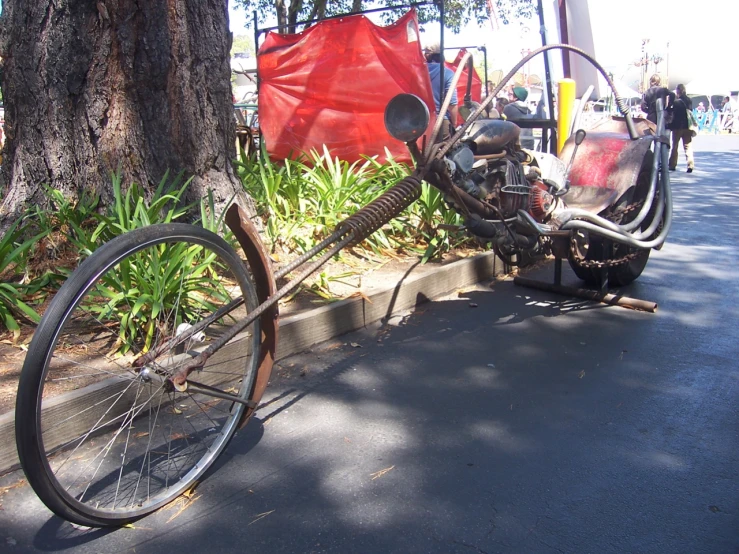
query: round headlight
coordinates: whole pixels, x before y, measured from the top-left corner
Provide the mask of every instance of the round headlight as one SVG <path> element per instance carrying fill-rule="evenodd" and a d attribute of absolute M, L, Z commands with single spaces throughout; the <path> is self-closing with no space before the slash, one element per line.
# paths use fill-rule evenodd
<path fill-rule="evenodd" d="M 397 95 L 390 101 L 386 107 L 384 117 L 385 126 L 389 134 L 396 139 L 405 142 L 410 142 L 415 140 L 425 132 L 429 123 L 429 111 L 424 101 L 417 96 L 412 94 L 402 93 Z"/>

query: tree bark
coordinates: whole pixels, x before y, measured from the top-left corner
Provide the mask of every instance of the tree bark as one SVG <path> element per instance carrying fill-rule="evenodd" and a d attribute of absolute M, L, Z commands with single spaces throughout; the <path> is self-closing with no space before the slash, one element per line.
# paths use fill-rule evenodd
<path fill-rule="evenodd" d="M 237 194 L 237 201 L 251 213 L 249 202 L 233 172 L 232 161 L 235 157 L 235 125 L 233 116 L 229 55 L 231 43 L 226 0 L 4 0 L 0 24 L 0 55 L 4 61 L 2 84 L 5 103 L 6 139 L 0 181 L 3 198 L 0 213 L 4 226 L 28 205 L 48 206 L 43 183 L 76 198 L 85 189 L 96 192 L 106 204 L 112 197 L 110 173 L 119 170 L 124 184 L 135 182 L 151 188 L 167 173 L 194 176 L 187 200 L 198 200 L 211 188 L 220 208 Z"/>

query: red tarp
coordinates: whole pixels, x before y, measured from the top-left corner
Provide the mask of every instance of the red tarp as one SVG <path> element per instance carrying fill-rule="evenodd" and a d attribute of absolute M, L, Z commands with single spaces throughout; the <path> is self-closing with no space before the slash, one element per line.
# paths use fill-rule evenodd
<path fill-rule="evenodd" d="M 315 149 L 322 153 L 324 143 L 334 156 L 351 162 L 360 159 L 361 155 L 379 155 L 383 161 L 386 146 L 396 160 L 411 161 L 406 146 L 389 136 L 384 126 L 384 109 L 390 99 L 401 92 L 417 94 L 429 105 L 433 124 L 434 105 L 428 71 L 418 41 L 419 33 L 415 9 L 411 10 L 389 27 L 376 26 L 365 17 L 360 15 L 324 21 L 298 34 L 282 35 L 270 32 L 259 49 L 257 64 L 260 81 L 259 98 L 260 130 L 271 158 L 282 159 Z"/>
<path fill-rule="evenodd" d="M 481 102 L 482 83 L 476 69 L 473 66 L 473 71 L 471 91 L 471 99 L 477 103 Z M 457 84 L 458 105 L 462 106 L 464 101 L 464 97 L 466 93 L 468 74 L 467 68 L 465 67 Z M 462 58 L 466 52 L 466 49 L 460 49 L 454 62 L 445 62 L 446 67 L 456 72 L 458 66 Z M 459 116 L 456 126 L 463 124 L 464 120 Z"/>

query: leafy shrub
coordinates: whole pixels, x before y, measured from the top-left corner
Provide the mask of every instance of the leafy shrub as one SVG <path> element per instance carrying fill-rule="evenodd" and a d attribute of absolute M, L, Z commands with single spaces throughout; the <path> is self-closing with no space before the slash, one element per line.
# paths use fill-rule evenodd
<path fill-rule="evenodd" d="M 123 260 L 118 271 L 105 273 L 85 309 L 96 315 L 99 321 L 116 320 L 119 324 L 118 353 L 125 354 L 135 344 L 139 345 L 143 353 L 149 350 L 157 328 L 176 329 L 181 323 L 193 321 L 204 310 L 215 310 L 231 298 L 221 281 L 217 276 L 216 256 L 199 245 L 190 245 L 182 243 L 170 244 L 165 243 L 155 247 L 158 255 L 141 252 Z"/>
<path fill-rule="evenodd" d="M 113 203 L 105 214 L 97 216 L 99 224 L 90 238 L 92 244 L 98 245 L 126 232 L 139 228 L 158 223 L 170 223 L 186 215 L 193 205 L 182 205 L 182 198 L 191 182 L 191 178 L 182 183 L 181 175 L 176 176 L 170 184 L 168 171 L 160 181 L 150 200 L 147 197 L 145 189 L 137 183 L 132 183 L 124 195 L 122 190 L 120 174 L 114 173 L 111 178 L 114 197 Z"/>
<path fill-rule="evenodd" d="M 106 303 L 97 303 L 86 308 L 102 320 L 112 317 L 120 322 L 119 353 L 124 354 L 136 343 L 145 351 L 150 348 L 157 326 L 164 326 L 173 330 L 181 323 L 195 319 L 199 311 L 216 309 L 215 302 L 228 301 L 230 297 L 217 275 L 216 257 L 199 246 L 179 243 L 158 245 L 156 257 L 140 253 L 123 261 L 118 272 L 105 274 L 94 296 L 106 299 Z M 169 183 L 169 175 L 165 174 L 149 201 L 143 188 L 135 183 L 123 194 L 119 175 L 113 175 L 114 202 L 106 214 L 98 216 L 99 224 L 92 236 L 94 242 L 103 242 L 123 233 L 152 224 L 169 223 L 184 217 L 193 206 L 183 205 L 182 198 L 191 182 L 191 178 L 183 183 L 179 175 Z M 224 224 L 225 212 L 217 215 L 213 195 L 211 191 L 200 203 L 200 225 L 234 242 L 233 237 Z M 174 313 L 177 321 L 169 321 Z"/>
<path fill-rule="evenodd" d="M 408 166 L 397 162 L 387 152 L 385 164 L 371 157 L 351 164 L 332 157 L 325 146 L 322 153 L 311 151 L 309 159 L 287 159 L 279 163 L 271 161 L 263 146 L 260 160 L 251 160 L 243 154 L 235 166 L 245 189 L 254 199 L 264 223 L 267 238 L 273 249 L 281 248 L 291 251 L 305 251 L 332 232 L 339 223 L 378 197 L 385 191 L 410 173 Z M 362 245 L 378 253 L 387 250 L 403 249 L 418 252 L 424 262 L 446 252 L 467 240 L 463 234 L 436 229 L 438 224 L 460 224 L 462 219 L 455 212 L 447 208 L 439 192 L 424 183 L 424 190 L 419 200 L 364 241 Z"/>
<path fill-rule="evenodd" d="M 6 232 L 0 241 L 0 275 L 10 277 L 0 280 L 0 320 L 7 329 L 13 333 L 13 340 L 17 341 L 20 335 L 20 327 L 17 318 L 23 317 L 37 324 L 40 318 L 37 312 L 27 303 L 22 300 L 24 295 L 36 293 L 36 288 L 19 282 L 24 273 L 24 262 L 33 245 L 39 239 L 40 234 L 23 241 L 23 237 L 29 228 L 19 218 Z"/>
<path fill-rule="evenodd" d="M 50 210 L 33 210 L 24 218 L 25 224 L 16 223 L 0 241 L 0 272 L 11 275 L 12 279 L 0 283 L 0 322 L 18 338 L 20 330 L 16 317 L 20 315 L 37 324 L 40 318 L 29 304 L 43 299 L 48 291 L 59 287 L 72 268 L 56 267 L 40 274 L 26 271 L 26 260 L 35 250 L 39 257 L 53 262 L 61 258 L 60 251 L 71 245 L 74 252 L 70 257 L 74 266 L 82 258 L 89 256 L 99 245 L 125 232 L 151 224 L 171 222 L 184 216 L 191 207 L 183 205 L 182 198 L 191 181 L 182 182 L 179 176 L 172 180 L 166 174 L 149 200 L 142 186 L 133 183 L 124 194 L 120 175 L 112 174 L 114 201 L 103 214 L 96 213 L 98 198 L 84 193 L 77 202 L 69 200 L 58 190 L 46 188 L 54 208 Z M 138 341 L 148 348 L 156 323 L 164 312 L 168 314 L 179 296 L 179 313 L 186 318 L 198 307 L 203 308 L 202 292 L 207 291 L 213 297 L 224 293 L 213 276 L 212 258 L 183 248 L 163 245 L 155 268 L 143 263 L 127 262 L 122 279 L 116 282 L 109 277 L 106 283 L 98 287 L 98 297 L 108 299 L 101 306 L 87 308 L 101 315 L 106 311 L 119 317 L 122 321 L 120 342 L 122 352 Z M 224 224 L 224 214 L 216 213 L 213 196 L 211 192 L 200 203 L 200 225 L 233 241 L 233 237 Z M 40 232 L 24 242 L 19 242 L 32 228 Z M 172 280 L 177 271 L 182 281 Z M 133 325 L 133 314 L 139 318 Z"/>

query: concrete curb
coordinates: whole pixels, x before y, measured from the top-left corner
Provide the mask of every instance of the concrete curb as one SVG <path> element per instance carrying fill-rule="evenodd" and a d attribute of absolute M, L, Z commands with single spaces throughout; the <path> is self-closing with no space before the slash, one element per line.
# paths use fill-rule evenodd
<path fill-rule="evenodd" d="M 280 359 L 305 350 L 316 344 L 358 329 L 399 312 L 409 309 L 432 299 L 446 295 L 457 289 L 491 279 L 505 272 L 505 265 L 491 252 L 487 252 L 443 266 L 432 271 L 423 270 L 429 266 L 413 266 L 398 282 L 380 290 L 365 291 L 365 297 L 350 298 L 325 306 L 280 319 L 279 339 L 276 358 Z M 0 474 L 19 466 L 15 444 L 14 411 L 0 416 Z M 414 275 L 414 269 L 421 273 Z"/>

